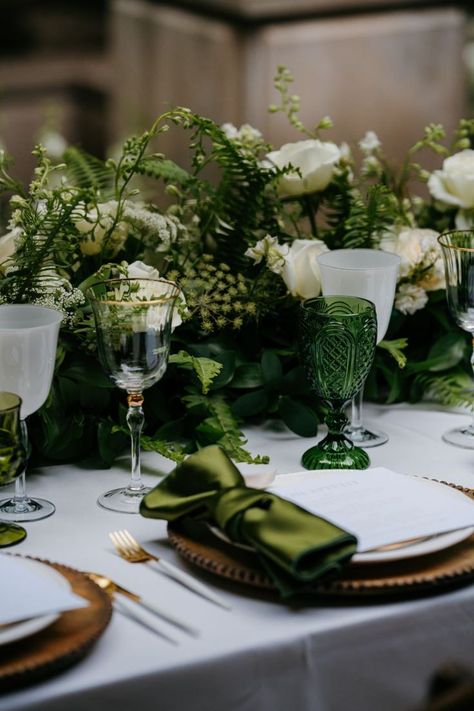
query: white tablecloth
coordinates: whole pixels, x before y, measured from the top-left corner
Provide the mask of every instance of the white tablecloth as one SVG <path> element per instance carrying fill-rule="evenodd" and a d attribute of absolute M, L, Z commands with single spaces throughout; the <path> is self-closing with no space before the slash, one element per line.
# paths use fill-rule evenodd
<path fill-rule="evenodd" d="M 108 628 L 84 661 L 46 682 L 0 697 L 0 710 L 57 711 L 156 711 L 334 711 L 407 711 L 422 700 L 432 671 L 449 660 L 473 666 L 474 632 L 474 586 L 470 585 L 449 593 L 408 601 L 369 605 L 329 604 L 292 608 L 266 595 L 232 585 L 185 564 L 168 544 L 163 522 L 103 511 L 96 504 L 97 494 L 126 480 L 128 463 L 125 459 L 112 470 L 99 471 L 82 466 L 59 466 L 28 476 L 30 492 L 55 501 L 58 510 L 50 519 L 27 524 L 28 538 L 11 552 L 27 554 L 110 575 L 123 585 L 155 599 L 194 622 L 203 632 L 198 640 L 176 631 L 181 644 L 173 646 L 117 612 Z M 389 444 L 370 450 L 372 464 L 474 487 L 474 452 L 457 448 L 440 441 L 443 430 L 467 422 L 466 416 L 407 406 L 384 408 L 366 407 L 367 420 L 390 434 Z M 150 548 L 208 583 L 233 605 L 231 612 L 218 608 L 146 566 L 129 564 L 114 555 L 107 532 L 125 527 Z M 300 455 L 311 443 L 282 429 L 267 427 L 247 430 L 251 451 L 271 454 L 271 466 L 281 473 L 301 470 Z M 145 454 L 145 471 L 167 472 L 173 465 L 157 455 Z M 156 483 L 156 477 L 146 473 L 146 483 Z"/>

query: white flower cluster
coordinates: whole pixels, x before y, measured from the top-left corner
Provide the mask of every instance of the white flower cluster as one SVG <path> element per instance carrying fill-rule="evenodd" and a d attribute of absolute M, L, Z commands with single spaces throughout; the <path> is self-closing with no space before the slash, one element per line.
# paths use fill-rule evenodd
<path fill-rule="evenodd" d="M 221 129 L 230 140 L 237 142 L 245 146 L 251 147 L 261 143 L 263 136 L 259 130 L 246 123 L 242 125 L 239 130 L 233 123 L 224 123 L 221 127 Z"/>
<path fill-rule="evenodd" d="M 400 256 L 401 260 L 398 278 L 400 282 L 395 299 L 395 307 L 403 313 L 411 315 L 425 306 L 428 300 L 427 291 L 431 291 L 444 288 L 445 284 L 444 267 L 442 257 L 441 248 L 438 242 L 438 233 L 430 229 L 410 228 L 405 228 L 384 236 L 381 242 L 381 248 L 386 251 L 394 253 Z"/>
<path fill-rule="evenodd" d="M 280 245 L 276 237 L 266 235 L 262 240 L 258 241 L 254 247 L 248 249 L 245 254 L 257 264 L 265 260 L 267 267 L 272 271 L 280 275 L 285 283 L 290 294 L 295 297 L 302 299 L 306 299 L 318 296 L 321 290 L 320 272 L 316 256 L 329 250 L 323 241 L 316 239 L 305 240 L 301 239 L 294 240 L 291 245 Z"/>
<path fill-rule="evenodd" d="M 154 251 L 163 252 L 168 251 L 171 245 L 177 241 L 182 226 L 177 217 L 170 215 L 165 215 L 148 209 L 144 206 L 127 200 L 124 205 L 123 218 L 140 232 L 142 236 L 142 240 L 145 246 L 153 247 Z"/>
<path fill-rule="evenodd" d="M 175 216 L 162 215 L 158 212 L 150 210 L 145 205 L 126 200 L 120 207 L 118 201 L 113 200 L 96 205 L 89 210 L 84 204 L 79 205 L 73 216 L 73 221 L 79 233 L 83 235 L 80 245 L 80 250 L 84 255 L 91 256 L 103 253 L 113 258 L 122 249 L 131 229 L 136 232 L 146 246 L 153 246 L 154 251 L 165 252 L 169 250 L 171 244 L 175 242 L 180 234 L 181 224 Z"/>

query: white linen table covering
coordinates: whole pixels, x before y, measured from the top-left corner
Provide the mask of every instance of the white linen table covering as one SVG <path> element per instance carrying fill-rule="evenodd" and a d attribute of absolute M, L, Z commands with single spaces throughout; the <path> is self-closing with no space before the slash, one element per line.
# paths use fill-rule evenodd
<path fill-rule="evenodd" d="M 368 605 L 332 604 L 292 607 L 257 592 L 225 582 L 185 564 L 168 544 L 165 522 L 105 511 L 96 505 L 97 495 L 127 478 L 128 462 L 125 458 L 114 469 L 98 471 L 77 465 L 51 467 L 46 473 L 29 474 L 29 491 L 54 501 L 58 511 L 49 519 L 27 524 L 28 538 L 10 552 L 32 555 L 81 569 L 106 573 L 126 587 L 162 603 L 203 630 L 199 640 L 173 629 L 181 644 L 173 646 L 117 612 L 101 639 L 81 663 L 42 683 L 0 697 L 0 711 L 157 711 L 381 711 L 407 711 L 424 699 L 431 673 L 448 661 L 460 662 L 474 670 L 474 584 L 440 595 L 399 602 Z M 373 465 L 450 481 L 474 488 L 474 452 L 447 445 L 440 439 L 444 430 L 465 423 L 468 416 L 408 405 L 389 408 L 366 406 L 366 420 L 390 434 L 389 444 L 369 450 Z M 208 583 L 232 605 L 231 613 L 219 608 L 144 565 L 132 565 L 115 556 L 107 532 L 127 527 L 144 545 Z M 277 428 L 268 427 L 247 429 L 251 451 L 271 454 L 271 466 L 281 474 L 300 470 L 300 456 L 312 442 Z M 144 470 L 169 471 L 174 465 L 155 454 L 144 454 Z M 145 473 L 145 482 L 153 485 L 158 479 Z"/>

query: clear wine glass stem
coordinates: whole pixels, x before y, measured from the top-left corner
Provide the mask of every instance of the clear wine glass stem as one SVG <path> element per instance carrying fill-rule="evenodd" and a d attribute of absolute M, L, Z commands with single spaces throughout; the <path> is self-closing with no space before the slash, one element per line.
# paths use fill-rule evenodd
<path fill-rule="evenodd" d="M 471 352 L 471 357 L 470 362 L 473 373 L 473 379 L 474 377 L 474 335 L 471 340 L 472 351 Z M 468 434 L 473 436 L 474 438 L 474 413 L 473 411 L 471 422 L 467 429 Z"/>
<path fill-rule="evenodd" d="M 144 487 L 141 478 L 140 449 L 140 437 L 144 422 L 144 415 L 142 407 L 143 399 L 142 393 L 128 393 L 128 404 L 129 406 L 126 419 L 131 435 L 131 479 L 128 488 L 129 492 L 135 492 L 139 491 Z"/>
<path fill-rule="evenodd" d="M 25 480 L 26 469 L 29 453 L 29 442 L 26 421 L 21 419 L 20 424 L 21 438 L 25 453 L 25 467 L 15 482 L 15 493 L 12 500 L 14 504 L 16 512 L 20 513 L 28 511 L 28 498 L 26 492 L 26 478 Z"/>
<path fill-rule="evenodd" d="M 364 388 L 360 388 L 362 389 L 356 394 L 352 400 L 351 413 L 351 422 L 350 429 L 352 433 L 356 433 L 362 431 L 363 427 L 363 418 L 362 414 L 363 402 L 363 392 Z"/>

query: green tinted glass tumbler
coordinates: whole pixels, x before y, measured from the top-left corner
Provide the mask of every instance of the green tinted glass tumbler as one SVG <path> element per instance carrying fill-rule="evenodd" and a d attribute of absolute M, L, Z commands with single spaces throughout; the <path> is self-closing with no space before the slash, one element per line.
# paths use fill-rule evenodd
<path fill-rule="evenodd" d="M 25 451 L 22 439 L 20 416 L 21 399 L 18 395 L 8 392 L 0 392 L 0 486 L 10 484 L 23 472 L 25 465 Z M 13 523 L 0 520 L 0 548 L 12 545 L 21 541 L 27 536 L 24 528 Z"/>
<path fill-rule="evenodd" d="M 364 450 L 354 445 L 345 435 L 343 431 L 348 421 L 344 411 L 345 406 L 363 386 L 372 364 L 375 351 L 377 332 L 377 323 L 374 303 L 362 298 L 337 295 L 313 298 L 303 302 L 300 313 L 299 345 L 300 355 L 310 387 L 328 406 L 326 421 L 329 433 L 322 441 L 305 452 L 302 458 L 302 464 L 307 469 L 366 469 L 370 463 L 369 457 Z"/>

